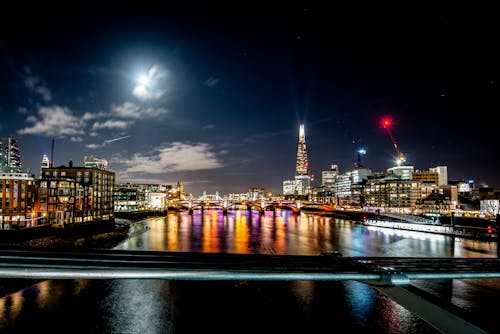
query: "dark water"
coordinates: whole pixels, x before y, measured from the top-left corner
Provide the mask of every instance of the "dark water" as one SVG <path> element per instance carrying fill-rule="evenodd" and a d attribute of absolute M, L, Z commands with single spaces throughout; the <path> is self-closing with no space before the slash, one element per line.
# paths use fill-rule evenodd
<path fill-rule="evenodd" d="M 356 333 L 436 333 L 432 327 L 369 285 L 357 281 L 329 282 L 298 281 L 294 282 L 210 281 L 129 280 L 47 280 L 0 299 L 0 328 L 5 332 L 20 333 L 36 331 L 46 333 L 302 333 L 347 332 Z M 245 211 L 230 212 L 229 216 L 223 216 L 221 211 L 206 211 L 189 216 L 185 213 L 147 220 L 137 226 L 139 231 L 144 223 L 150 229 L 138 234 L 119 245 L 117 249 L 276 254 L 317 255 L 321 252 L 337 250 L 346 256 L 421 256 L 496 257 L 496 243 L 479 242 L 421 233 L 367 228 L 347 221 L 311 215 L 295 216 L 288 211 L 279 212 L 275 217 L 271 211 L 261 218 L 255 213 L 251 216 Z M 429 293 L 460 308 L 463 315 L 488 332 L 498 332 L 495 319 L 500 303 L 500 280 L 447 280 L 413 282 Z"/>

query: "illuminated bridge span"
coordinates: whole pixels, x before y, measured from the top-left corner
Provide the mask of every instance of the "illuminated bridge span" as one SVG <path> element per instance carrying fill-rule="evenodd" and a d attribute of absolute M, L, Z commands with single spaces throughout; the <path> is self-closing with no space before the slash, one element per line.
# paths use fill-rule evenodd
<path fill-rule="evenodd" d="M 75 279 L 156 279 L 179 280 L 227 280 L 282 281 L 301 280 L 326 281 L 357 280 L 370 284 L 421 318 L 439 331 L 445 333 L 486 333 L 482 329 L 440 306 L 426 300 L 410 289 L 409 280 L 500 278 L 500 258 L 470 258 L 414 257 L 410 258 L 388 257 L 343 257 L 333 252 L 315 256 L 246 254 L 176 252 L 108 250 L 73 250 L 69 251 L 38 249 L 27 250 L 15 249 L 0 250 L 0 278 Z"/>
<path fill-rule="evenodd" d="M 221 198 L 217 195 L 206 195 L 206 194 L 197 199 L 178 201 L 171 203 L 170 206 L 174 208 L 189 210 L 204 209 L 221 209 L 225 210 L 236 209 L 240 209 L 254 210 L 262 212 L 267 210 L 284 209 L 290 210 L 297 212 L 302 208 L 313 208 L 325 210 L 332 210 L 334 206 L 308 202 L 281 200 L 283 201 L 268 201 L 262 200 L 254 201 L 230 200 Z"/>

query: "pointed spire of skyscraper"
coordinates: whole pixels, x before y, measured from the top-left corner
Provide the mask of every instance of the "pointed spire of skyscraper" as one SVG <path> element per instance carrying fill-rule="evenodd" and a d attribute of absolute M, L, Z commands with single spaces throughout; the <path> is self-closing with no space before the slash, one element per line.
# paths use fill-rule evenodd
<path fill-rule="evenodd" d="M 299 138 L 297 156 L 296 166 L 296 170 L 295 175 L 309 175 L 309 170 L 306 147 L 305 138 L 305 133 L 304 126 L 302 123 L 299 128 Z"/>

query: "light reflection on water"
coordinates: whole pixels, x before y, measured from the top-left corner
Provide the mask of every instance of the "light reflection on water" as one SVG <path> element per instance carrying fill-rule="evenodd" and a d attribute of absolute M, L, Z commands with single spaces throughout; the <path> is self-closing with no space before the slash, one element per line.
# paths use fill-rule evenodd
<path fill-rule="evenodd" d="M 135 280 L 112 280 L 100 281 L 78 280 L 48 280 L 0 299 L 0 330 L 22 331 L 33 321 L 37 321 L 41 331 L 62 332 L 103 333 L 176 333 L 191 332 L 200 326 L 209 332 L 277 332 L 315 332 L 326 326 L 333 329 L 332 322 L 340 321 L 347 326 L 347 331 L 391 333 L 427 333 L 434 332 L 425 323 L 388 298 L 380 294 L 369 285 L 355 281 L 337 282 L 314 282 L 308 281 L 286 282 L 198 282 Z M 349 221 L 313 215 L 294 216 L 290 211 L 268 212 L 261 217 L 258 212 L 230 211 L 227 216 L 215 209 L 191 214 L 184 213 L 152 218 L 137 224 L 138 232 L 115 249 L 166 251 L 317 255 L 325 251 L 339 250 L 344 256 L 438 256 L 496 257 L 496 246 L 486 242 L 472 241 L 444 236 L 379 228 L 367 228 Z M 486 297 L 500 296 L 498 280 L 465 281 L 456 280 L 445 282 L 416 282 L 420 285 L 466 309 L 477 310 Z"/>
<path fill-rule="evenodd" d="M 115 333 L 150 333 L 152 329 L 169 329 L 174 327 L 171 322 L 170 307 L 171 302 L 168 295 L 169 287 L 169 281 L 161 281 L 139 280 L 134 279 L 132 280 L 118 280 L 114 281 L 109 293 L 98 305 L 98 313 L 102 315 L 107 320 L 102 329 L 104 332 Z M 162 330 L 160 332 L 171 332 Z"/>

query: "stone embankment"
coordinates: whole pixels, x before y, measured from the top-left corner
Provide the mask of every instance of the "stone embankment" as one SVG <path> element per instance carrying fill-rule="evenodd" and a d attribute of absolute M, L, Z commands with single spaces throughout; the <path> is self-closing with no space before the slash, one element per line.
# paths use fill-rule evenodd
<path fill-rule="evenodd" d="M 128 232 L 130 224 L 122 221 L 100 226 L 81 226 L 64 229 L 55 229 L 50 233 L 46 233 L 42 236 L 33 235 L 29 236 L 20 236 L 12 235 L 12 239 L 3 237 L 0 241 L 0 248 L 63 248 L 67 249 L 76 248 L 112 248 L 128 237 Z"/>
<path fill-rule="evenodd" d="M 14 249 L 21 248 L 44 249 L 48 248 L 65 250 L 91 248 L 104 248 L 109 249 L 113 248 L 129 237 L 129 230 L 131 225 L 131 221 L 116 219 L 114 223 L 106 226 L 83 226 L 78 228 L 62 230 L 56 230 L 52 235 L 30 238 L 14 238 L 11 240 L 4 238 L 0 241 L 0 249 Z M 40 280 L 26 279 L 18 279 L 2 278 L 0 281 L 0 298 L 40 282 Z"/>

